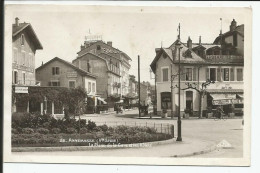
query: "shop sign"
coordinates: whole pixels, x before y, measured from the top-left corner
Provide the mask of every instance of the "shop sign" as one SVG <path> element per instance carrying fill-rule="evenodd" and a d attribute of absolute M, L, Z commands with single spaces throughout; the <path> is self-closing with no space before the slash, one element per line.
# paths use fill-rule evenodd
<path fill-rule="evenodd" d="M 221 100 L 213 100 L 212 103 L 214 105 L 222 105 L 237 104 L 243 104 L 243 100 L 241 99 L 223 99 Z"/>
<path fill-rule="evenodd" d="M 28 87 L 15 87 L 15 93 L 28 93 Z"/>

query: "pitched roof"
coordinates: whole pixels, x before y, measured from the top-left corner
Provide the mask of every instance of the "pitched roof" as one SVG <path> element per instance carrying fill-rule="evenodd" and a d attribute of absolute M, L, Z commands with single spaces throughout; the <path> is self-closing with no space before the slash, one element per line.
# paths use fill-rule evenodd
<path fill-rule="evenodd" d="M 30 36 L 30 38 L 32 38 L 35 44 L 36 49 L 43 49 L 42 45 L 39 40 L 37 36 L 30 23 L 19 23 L 19 24 L 17 27 L 14 23 L 12 26 L 13 31 L 12 32 L 12 36 L 14 37 L 18 34 L 24 30 L 28 31 L 28 33 Z"/>
<path fill-rule="evenodd" d="M 95 44 L 100 43 L 104 44 L 116 50 L 120 53 L 126 56 L 126 58 L 129 58 L 127 59 L 132 60 L 127 54 L 116 48 L 115 48 L 112 46 L 104 42 L 104 41 L 99 40 L 95 42 L 91 42 L 88 47 L 89 47 Z M 78 53 L 82 51 L 81 49 Z"/>
<path fill-rule="evenodd" d="M 222 38 L 225 37 L 232 35 L 236 33 L 241 36 L 244 37 L 244 24 L 240 25 L 239 25 L 232 31 L 227 31 L 227 32 L 223 34 L 218 36 L 214 41 L 213 43 L 217 43 L 221 38 L 222 36 Z"/>
<path fill-rule="evenodd" d="M 118 76 L 120 76 L 120 75 L 110 70 L 109 69 L 108 61 L 104 58 L 98 55 L 88 52 L 82 55 L 77 57 L 77 58 L 72 61 L 73 62 L 78 59 L 79 59 L 88 54 L 96 57 L 104 61 L 105 61 L 106 67 L 107 67 L 107 71 L 114 74 Z"/>
<path fill-rule="evenodd" d="M 88 77 L 96 78 L 97 76 L 85 71 L 86 70 L 83 70 L 77 67 L 71 63 L 60 58 L 56 57 L 52 59 L 36 69 L 36 71 L 37 71 L 43 68 L 47 65 L 55 61 L 58 61 L 63 63 L 68 66 L 69 66 L 78 72 L 85 76 L 90 76 Z"/>

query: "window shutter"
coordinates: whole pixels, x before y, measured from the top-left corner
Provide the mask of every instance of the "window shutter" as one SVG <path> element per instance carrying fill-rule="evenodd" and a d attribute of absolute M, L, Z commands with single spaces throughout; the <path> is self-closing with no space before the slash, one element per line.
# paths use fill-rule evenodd
<path fill-rule="evenodd" d="M 52 67 L 52 74 L 55 75 L 55 67 Z"/>
<path fill-rule="evenodd" d="M 221 74 L 222 78 L 221 81 L 224 81 L 225 73 L 224 75 L 224 70 L 225 69 L 221 68 Z"/>
<path fill-rule="evenodd" d="M 57 86 L 60 86 L 60 82 L 57 82 Z"/>
<path fill-rule="evenodd" d="M 221 67 L 217 68 L 217 81 L 221 81 L 221 68 L 219 68 Z"/>
<path fill-rule="evenodd" d="M 196 81 L 197 79 L 197 68 L 193 68 L 193 81 Z"/>
<path fill-rule="evenodd" d="M 48 82 L 48 85 L 51 86 L 51 82 Z"/>
<path fill-rule="evenodd" d="M 206 80 L 210 79 L 209 78 L 209 68 L 206 68 Z"/>
<path fill-rule="evenodd" d="M 234 81 L 234 68 L 231 68 L 230 71 L 230 81 Z"/>

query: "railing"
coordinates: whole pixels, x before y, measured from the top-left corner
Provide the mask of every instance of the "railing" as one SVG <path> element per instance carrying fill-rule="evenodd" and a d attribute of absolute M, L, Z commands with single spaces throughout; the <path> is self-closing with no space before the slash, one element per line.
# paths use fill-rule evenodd
<path fill-rule="evenodd" d="M 111 71 L 120 75 L 120 72 L 119 68 L 112 64 L 110 64 L 110 71 Z"/>
<path fill-rule="evenodd" d="M 206 59 L 210 61 L 219 61 L 234 62 L 243 62 L 244 59 L 243 56 L 233 55 L 206 55 Z"/>
<path fill-rule="evenodd" d="M 34 86 L 36 85 L 40 86 L 41 82 L 40 81 L 32 80 L 18 80 L 17 83 L 13 83 L 13 85 L 19 85 Z"/>
<path fill-rule="evenodd" d="M 103 122 L 95 122 L 97 126 L 98 125 L 105 125 L 114 127 L 115 126 L 121 126 L 119 125 L 134 127 L 148 127 L 156 129 L 156 131 L 157 133 L 172 134 L 174 138 L 174 126 L 173 124 L 165 123 L 158 123 L 142 122 L 135 122 L 119 121 L 105 121 Z"/>

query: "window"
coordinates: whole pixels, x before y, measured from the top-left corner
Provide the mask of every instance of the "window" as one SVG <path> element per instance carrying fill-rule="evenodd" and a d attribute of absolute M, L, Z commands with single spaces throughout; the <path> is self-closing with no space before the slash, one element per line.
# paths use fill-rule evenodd
<path fill-rule="evenodd" d="M 237 81 L 243 81 L 243 69 L 237 69 Z"/>
<path fill-rule="evenodd" d="M 210 74 L 209 79 L 212 81 L 216 81 L 216 68 L 210 68 L 210 72 L 209 76 Z"/>
<path fill-rule="evenodd" d="M 14 84 L 17 84 L 18 82 L 18 72 L 16 71 L 14 71 Z"/>
<path fill-rule="evenodd" d="M 59 75 L 60 74 L 60 70 L 59 67 L 52 67 L 52 74 L 55 75 Z"/>
<path fill-rule="evenodd" d="M 163 76 L 163 82 L 168 81 L 168 68 L 164 68 L 163 70 L 162 68 Z"/>
<path fill-rule="evenodd" d="M 224 68 L 224 81 L 229 81 L 229 68 Z"/>
<path fill-rule="evenodd" d="M 161 95 L 161 108 L 164 109 L 171 109 L 171 93 L 169 92 L 162 92 Z"/>
<path fill-rule="evenodd" d="M 101 50 L 101 46 L 99 45 L 97 45 L 97 50 Z"/>
<path fill-rule="evenodd" d="M 192 81 L 192 68 L 186 68 L 186 75 L 185 73 L 186 77 L 186 81 Z"/>
<path fill-rule="evenodd" d="M 88 92 L 91 92 L 91 82 L 88 82 Z"/>
<path fill-rule="evenodd" d="M 75 88 L 75 81 L 69 81 L 69 88 Z"/>
<path fill-rule="evenodd" d="M 49 81 L 49 86 L 60 86 L 60 82 L 58 81 L 51 81 L 50 83 Z"/>
<path fill-rule="evenodd" d="M 21 38 L 21 45 L 24 45 L 24 35 L 22 33 Z"/>
<path fill-rule="evenodd" d="M 95 83 L 92 83 L 92 89 L 94 93 L 95 91 Z"/>

